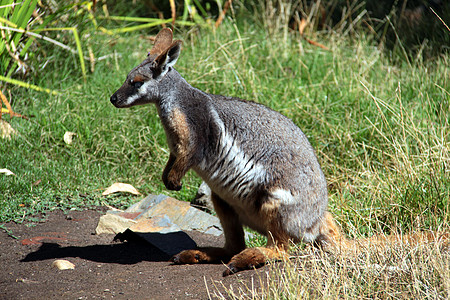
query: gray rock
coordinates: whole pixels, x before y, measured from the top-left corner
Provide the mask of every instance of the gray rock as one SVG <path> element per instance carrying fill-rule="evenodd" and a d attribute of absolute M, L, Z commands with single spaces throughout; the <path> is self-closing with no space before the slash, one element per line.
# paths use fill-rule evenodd
<path fill-rule="evenodd" d="M 210 213 L 214 211 L 214 208 L 211 199 L 211 191 L 208 185 L 204 182 L 203 181 L 199 187 L 199 188 L 195 197 L 191 202 L 191 205 L 194 207 L 207 212 Z"/>
<path fill-rule="evenodd" d="M 196 247 L 195 243 L 187 234 L 181 231 L 194 231 L 219 236 L 224 233 L 218 218 L 196 208 L 191 206 L 190 203 L 177 200 L 173 198 L 163 195 L 150 195 L 139 202 L 134 204 L 124 211 L 108 211 L 105 215 L 100 218 L 96 231 L 97 234 L 107 233 L 114 234 L 121 240 L 136 237 L 144 240 L 156 247 L 168 255 L 173 255 L 185 249 L 192 249 Z M 246 239 L 251 238 L 253 234 L 246 232 Z"/>
<path fill-rule="evenodd" d="M 187 202 L 180 201 L 173 198 L 167 197 L 159 203 L 149 208 L 142 214 L 142 218 L 151 218 L 158 215 L 165 214 L 173 223 L 178 225 L 183 230 L 189 231 L 194 230 L 205 233 L 211 228 L 215 228 L 217 230 L 209 230 L 210 234 L 218 235 L 222 234 L 222 228 L 218 218 L 193 207 Z"/>
<path fill-rule="evenodd" d="M 165 215 L 159 215 L 149 218 L 142 218 L 136 223 L 129 227 L 130 230 L 137 233 L 145 233 L 154 232 L 165 233 L 181 231 L 181 229 L 178 225 L 173 223 L 168 216 L 164 214 Z"/>
<path fill-rule="evenodd" d="M 152 206 L 153 206 L 159 203 L 165 199 L 169 197 L 168 196 L 160 194 L 161 195 L 154 195 L 150 194 L 142 200 L 134 204 L 124 211 L 129 212 L 143 212 Z"/>
<path fill-rule="evenodd" d="M 158 232 L 163 233 L 174 232 L 184 230 L 191 231 L 193 230 L 218 236 L 223 232 L 218 218 L 193 207 L 187 202 L 180 201 L 164 195 L 150 195 L 136 203 L 124 211 L 108 211 L 105 215 L 101 217 L 96 230 L 96 234 L 108 233 L 112 233 L 116 234 L 124 231 L 129 228 L 130 230 L 138 232 Z"/>

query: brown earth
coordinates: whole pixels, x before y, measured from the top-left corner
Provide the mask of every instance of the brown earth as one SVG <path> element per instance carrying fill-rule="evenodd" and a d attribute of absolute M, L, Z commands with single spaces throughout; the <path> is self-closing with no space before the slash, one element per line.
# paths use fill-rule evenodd
<path fill-rule="evenodd" d="M 225 289 L 235 289 L 257 286 L 261 279 L 266 277 L 266 267 L 256 270 L 245 271 L 226 277 L 221 276 L 226 267 L 220 264 L 188 265 L 174 265 L 168 261 L 168 256 L 148 243 L 136 241 L 121 242 L 113 241 L 115 235 L 95 235 L 94 232 L 100 216 L 105 212 L 102 208 L 97 211 L 55 211 L 47 213 L 42 222 L 29 224 L 6 223 L 2 226 L 8 230 L 0 230 L 0 299 L 91 299 L 106 298 L 129 299 L 202 299 L 215 298 L 219 295 L 227 296 Z M 200 246 L 223 246 L 223 238 L 192 232 L 188 235 Z M 59 270 L 51 265 L 57 259 L 65 259 L 76 265 L 74 270 Z"/>

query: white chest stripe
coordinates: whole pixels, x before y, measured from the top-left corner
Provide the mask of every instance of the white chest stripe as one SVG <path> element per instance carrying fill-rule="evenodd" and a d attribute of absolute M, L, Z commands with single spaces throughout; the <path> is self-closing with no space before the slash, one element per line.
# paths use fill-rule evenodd
<path fill-rule="evenodd" d="M 213 185 L 230 193 L 235 197 L 239 198 L 247 194 L 254 189 L 255 186 L 264 182 L 265 178 L 265 171 L 262 165 L 258 164 L 245 153 L 239 146 L 237 141 L 225 130 L 223 122 L 219 119 L 217 112 L 213 111 L 214 118 L 221 129 L 221 137 L 219 141 L 217 157 L 208 162 L 204 160 L 200 166 L 208 176 L 210 181 Z"/>

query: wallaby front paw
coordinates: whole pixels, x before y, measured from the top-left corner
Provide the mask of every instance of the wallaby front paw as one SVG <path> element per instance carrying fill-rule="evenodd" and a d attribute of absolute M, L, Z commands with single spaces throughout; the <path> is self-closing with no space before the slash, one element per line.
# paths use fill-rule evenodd
<path fill-rule="evenodd" d="M 170 190 L 177 191 L 181 190 L 182 186 L 181 182 L 177 182 L 167 181 L 168 182 L 164 182 L 167 189 Z"/>
<path fill-rule="evenodd" d="M 208 261 L 208 257 L 207 254 L 202 251 L 198 250 L 185 250 L 175 255 L 169 260 L 175 264 L 192 264 L 203 263 Z"/>

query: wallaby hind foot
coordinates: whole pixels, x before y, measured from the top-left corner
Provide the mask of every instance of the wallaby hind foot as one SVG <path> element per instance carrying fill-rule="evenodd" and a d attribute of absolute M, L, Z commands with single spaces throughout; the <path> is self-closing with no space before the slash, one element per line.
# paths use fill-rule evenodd
<path fill-rule="evenodd" d="M 210 263 L 227 263 L 227 269 L 223 272 L 223 276 L 227 276 L 241 271 L 260 267 L 266 264 L 267 260 L 288 260 L 288 255 L 284 246 L 280 248 L 273 246 L 269 247 L 265 247 L 247 248 L 231 257 L 230 251 L 223 248 L 212 248 L 212 247 L 189 250 L 185 250 L 172 257 L 170 261 L 176 264 L 187 264 Z"/>
<path fill-rule="evenodd" d="M 185 250 L 173 256 L 173 257 L 169 260 L 175 264 L 187 264 L 210 263 L 221 263 L 228 260 L 233 256 L 230 252 L 223 248 L 207 247 L 203 247 L 205 248 L 201 248 L 189 250 Z"/>

